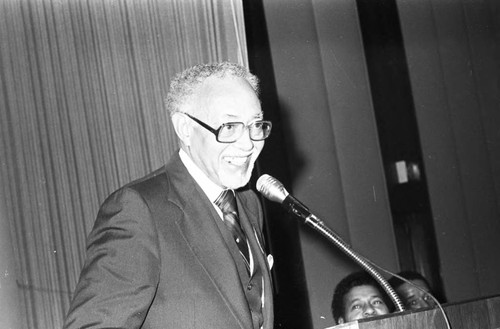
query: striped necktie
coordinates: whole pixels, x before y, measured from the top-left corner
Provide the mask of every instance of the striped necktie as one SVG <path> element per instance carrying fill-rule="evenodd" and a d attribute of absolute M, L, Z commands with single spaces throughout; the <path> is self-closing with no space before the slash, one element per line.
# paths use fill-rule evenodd
<path fill-rule="evenodd" d="M 233 190 L 224 190 L 214 202 L 221 210 L 223 214 L 223 219 L 225 224 L 229 230 L 232 234 L 235 241 L 243 258 L 248 271 L 250 274 L 249 252 L 248 248 L 247 241 L 245 234 L 241 228 L 239 220 L 237 206 L 235 196 Z"/>

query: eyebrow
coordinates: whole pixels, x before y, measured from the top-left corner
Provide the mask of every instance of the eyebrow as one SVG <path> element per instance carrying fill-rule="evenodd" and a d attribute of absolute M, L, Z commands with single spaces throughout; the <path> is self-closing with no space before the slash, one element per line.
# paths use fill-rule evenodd
<path fill-rule="evenodd" d="M 371 299 L 375 299 L 377 298 L 383 300 L 383 298 L 379 295 L 375 294 L 373 295 L 369 295 L 368 298 Z M 361 301 L 363 300 L 360 298 L 355 298 L 357 299 L 353 299 L 348 305 L 351 305 L 356 302 Z"/>
<path fill-rule="evenodd" d="M 263 111 L 260 112 L 253 116 L 252 120 L 261 119 L 265 116 L 264 115 Z M 233 120 L 233 118 L 237 118 L 239 116 L 232 114 L 227 114 L 226 117 L 231 120 Z"/>
<path fill-rule="evenodd" d="M 253 116 L 254 119 L 262 119 L 264 115 L 263 111 L 260 112 Z"/>

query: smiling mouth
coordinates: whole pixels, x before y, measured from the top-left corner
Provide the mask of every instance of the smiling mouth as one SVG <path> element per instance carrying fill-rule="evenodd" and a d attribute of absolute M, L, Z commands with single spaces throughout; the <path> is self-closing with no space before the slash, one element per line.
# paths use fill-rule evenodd
<path fill-rule="evenodd" d="M 242 166 L 247 164 L 250 158 L 250 156 L 228 156 L 223 159 L 228 163 L 237 166 Z"/>

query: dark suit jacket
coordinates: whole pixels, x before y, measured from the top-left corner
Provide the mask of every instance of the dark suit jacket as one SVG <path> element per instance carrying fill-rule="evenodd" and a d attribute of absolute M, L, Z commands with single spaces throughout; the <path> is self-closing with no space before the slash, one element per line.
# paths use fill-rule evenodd
<path fill-rule="evenodd" d="M 221 329 L 252 328 L 251 316 L 236 266 L 226 243 L 216 223 L 220 219 L 212 204 L 191 176 L 176 154 L 164 168 L 113 193 L 102 205 L 93 229 L 88 238 L 87 258 L 74 295 L 64 328 L 124 328 Z M 265 329 L 273 329 L 273 304 L 269 268 L 262 246 L 262 213 L 258 199 L 254 192 L 247 190 L 237 194 L 242 227 L 248 238 L 255 260 L 263 270 L 265 301 L 263 311 Z"/>

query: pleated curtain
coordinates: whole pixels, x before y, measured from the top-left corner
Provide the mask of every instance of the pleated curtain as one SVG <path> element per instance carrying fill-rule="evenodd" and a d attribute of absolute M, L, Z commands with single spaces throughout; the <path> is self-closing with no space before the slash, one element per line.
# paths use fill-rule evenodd
<path fill-rule="evenodd" d="M 60 328 L 84 261 L 86 236 L 91 229 L 100 204 L 108 194 L 120 186 L 163 165 L 178 148 L 176 138 L 163 104 L 170 78 L 183 69 L 196 63 L 228 60 L 247 65 L 246 44 L 241 0 L 0 0 L 0 221 L 2 250 L 0 266 L 6 285 L 0 288 L 1 310 L 6 311 L 5 300 L 11 300 L 12 313 L 19 312 L 14 324 L 22 328 Z M 5 296 L 9 283 L 16 293 Z M 5 321 L 0 320 L 0 327 L 7 327 Z"/>

